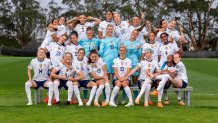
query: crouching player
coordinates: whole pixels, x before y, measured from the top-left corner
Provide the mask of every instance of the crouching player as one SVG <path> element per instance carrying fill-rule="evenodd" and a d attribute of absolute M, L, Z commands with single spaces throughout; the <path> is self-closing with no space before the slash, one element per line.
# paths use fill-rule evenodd
<path fill-rule="evenodd" d="M 100 96 L 101 95 L 104 88 L 104 84 L 106 87 L 106 83 L 110 87 L 108 78 L 107 73 L 106 65 L 105 64 L 102 59 L 98 56 L 98 52 L 95 50 L 91 50 L 89 56 L 88 62 L 89 66 L 88 65 L 90 75 L 94 78 L 94 82 L 95 80 L 98 87 L 97 91 L 96 92 L 94 103 L 94 107 L 95 106 L 99 107 L 101 105 L 98 102 L 98 100 Z M 107 96 L 106 100 L 103 104 L 102 102 L 102 106 L 107 106 L 109 101 L 109 97 Z M 108 91 L 106 88 L 105 91 Z"/>
<path fill-rule="evenodd" d="M 129 89 L 130 80 L 129 76 L 126 80 L 125 78 L 131 70 L 131 60 L 128 58 L 126 58 L 126 48 L 125 46 L 121 46 L 119 49 L 119 57 L 113 60 L 114 63 L 113 66 L 114 71 L 115 75 L 113 83 L 114 81 L 115 87 L 113 89 L 110 100 L 109 105 L 114 107 L 118 107 L 117 106 L 114 102 L 114 99 L 116 95 L 117 95 L 119 91 L 121 86 L 123 87 L 125 92 L 127 95 L 129 99 L 129 103 L 126 105 L 125 106 L 127 107 L 134 106 L 134 105 L 130 88 Z"/>
<path fill-rule="evenodd" d="M 82 72 L 83 72 L 84 78 L 84 79 L 79 81 L 79 86 L 81 87 L 88 88 L 92 88 L 90 94 L 90 96 L 88 101 L 87 103 L 86 99 L 82 102 L 86 103 L 86 106 L 90 106 L 92 102 L 93 97 L 94 98 L 97 88 L 97 84 L 95 82 L 91 81 L 90 82 L 88 67 L 88 60 L 86 56 L 85 58 L 85 50 L 82 48 L 81 47 L 78 51 L 78 55 L 77 58 L 74 59 L 74 64 L 79 67 Z"/>
<path fill-rule="evenodd" d="M 38 89 L 40 87 L 48 88 L 49 94 L 48 92 L 49 97 L 48 102 L 48 106 L 51 106 L 51 102 L 53 94 L 53 83 L 50 79 L 48 73 L 49 75 L 49 71 L 51 68 L 51 63 L 50 59 L 47 59 L 46 56 L 45 50 L 43 48 L 39 48 L 37 52 L 37 58 L 32 59 L 32 60 L 28 67 L 28 76 L 29 80 L 25 83 L 25 89 L 28 100 L 27 106 L 28 105 L 32 105 L 31 92 L 31 87 L 35 89 Z M 31 70 L 35 71 L 34 72 L 34 75 L 32 79 Z"/>
<path fill-rule="evenodd" d="M 83 79 L 84 77 L 82 73 L 82 71 L 80 71 L 78 67 L 75 67 L 72 63 L 72 54 L 68 52 L 67 51 L 64 55 L 63 60 L 67 65 L 67 66 L 61 63 L 56 67 L 52 70 L 51 75 L 55 80 L 54 81 L 54 92 L 55 98 L 57 102 L 58 105 L 60 105 L 59 92 L 59 88 L 63 87 L 62 86 L 66 89 L 68 89 L 68 98 L 66 104 L 69 105 L 72 97 L 73 92 L 73 90 L 75 94 L 79 103 L 79 106 L 82 106 L 83 104 L 80 97 L 80 93 L 78 87 L 78 81 Z M 79 77 L 75 77 L 75 74 L 79 75 L 77 76 Z M 69 66 L 71 67 L 66 67 Z"/>

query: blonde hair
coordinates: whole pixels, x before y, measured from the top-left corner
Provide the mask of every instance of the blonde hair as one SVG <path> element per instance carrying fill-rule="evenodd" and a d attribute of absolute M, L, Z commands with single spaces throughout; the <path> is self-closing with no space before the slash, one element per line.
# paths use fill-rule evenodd
<path fill-rule="evenodd" d="M 69 54 L 71 57 L 72 59 L 73 57 L 73 55 L 69 52 L 65 52 L 64 57 Z"/>

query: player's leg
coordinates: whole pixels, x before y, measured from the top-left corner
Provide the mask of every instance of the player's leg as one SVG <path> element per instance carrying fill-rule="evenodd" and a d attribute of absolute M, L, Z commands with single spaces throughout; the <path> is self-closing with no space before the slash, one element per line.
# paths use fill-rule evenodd
<path fill-rule="evenodd" d="M 110 85 L 110 81 L 105 81 L 105 89 L 106 99 L 102 105 L 103 106 L 108 106 L 110 98 L 111 89 Z M 112 75 L 113 77 L 113 74 Z"/>
<path fill-rule="evenodd" d="M 57 103 L 59 104 L 60 103 L 59 92 L 60 80 L 56 79 L 54 81 L 54 95 Z"/>
<path fill-rule="evenodd" d="M 145 85 L 144 80 L 139 80 L 138 82 L 140 89 L 141 87 L 140 92 L 135 100 L 135 104 L 139 104 L 140 102 L 141 97 L 144 93 L 146 89 L 146 83 Z"/>
<path fill-rule="evenodd" d="M 148 80 L 150 79 L 146 80 L 148 81 L 145 81 L 146 88 L 145 92 L 144 101 L 144 107 L 148 107 L 150 105 L 149 102 L 149 96 L 151 87 L 151 83 L 150 85 L 151 81 L 149 82 Z"/>
<path fill-rule="evenodd" d="M 104 87 L 104 80 L 102 79 L 98 80 L 96 82 L 98 86 L 98 89 L 97 89 L 95 98 L 94 102 L 94 106 L 100 107 L 98 106 L 100 106 L 98 102 L 98 100 L 103 91 Z"/>
<path fill-rule="evenodd" d="M 27 105 L 32 105 L 33 103 L 32 102 L 31 91 L 31 87 L 33 87 L 33 88 L 37 87 L 37 85 L 35 81 L 27 81 L 25 84 L 25 89 L 28 101 Z"/>
<path fill-rule="evenodd" d="M 79 83 L 76 81 L 74 81 L 73 84 L 73 89 L 79 103 L 79 106 L 83 106 L 83 103 L 81 99 L 80 94 L 79 87 L 78 89 Z"/>
<path fill-rule="evenodd" d="M 67 80 L 66 85 L 68 89 L 68 97 L 66 103 L 68 105 L 70 105 L 70 103 L 73 93 L 73 82 L 72 81 L 68 81 Z"/>
<path fill-rule="evenodd" d="M 94 98 L 97 88 L 97 84 L 95 82 L 91 81 L 87 83 L 85 83 L 85 88 L 88 88 L 86 87 L 91 88 L 93 88 L 91 90 L 89 99 L 87 103 L 86 102 L 86 106 L 90 106 L 93 98 Z"/>
<path fill-rule="evenodd" d="M 132 98 L 132 94 L 130 89 L 129 86 L 130 81 L 123 81 L 122 83 L 122 87 L 123 87 L 126 94 L 129 100 L 128 104 L 124 106 L 129 107 L 134 106 L 133 99 Z"/>
<path fill-rule="evenodd" d="M 54 83 L 50 81 L 46 81 L 44 85 L 44 87 L 48 87 L 48 106 L 51 106 L 53 104 L 51 103 L 54 91 Z"/>
<path fill-rule="evenodd" d="M 114 103 L 114 99 L 116 95 L 117 95 L 119 91 L 121 86 L 121 82 L 118 80 L 116 80 L 115 83 L 115 85 L 112 91 L 110 100 L 109 105 L 114 107 L 118 106 Z"/>

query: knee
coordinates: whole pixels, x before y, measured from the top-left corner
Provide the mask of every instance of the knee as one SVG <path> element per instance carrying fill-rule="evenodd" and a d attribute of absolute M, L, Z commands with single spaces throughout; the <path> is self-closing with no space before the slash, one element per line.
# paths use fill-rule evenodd
<path fill-rule="evenodd" d="M 106 81 L 105 86 L 110 86 L 109 82 L 107 82 Z"/>
<path fill-rule="evenodd" d="M 72 87 L 73 85 L 72 81 L 67 81 L 66 85 L 69 87 Z"/>
<path fill-rule="evenodd" d="M 49 87 L 53 87 L 54 84 L 50 81 L 48 82 L 47 83 L 48 88 Z"/>
<path fill-rule="evenodd" d="M 54 80 L 54 86 L 59 86 L 60 82 L 58 80 Z"/>
<path fill-rule="evenodd" d="M 122 82 L 122 86 L 125 87 L 129 86 L 128 85 L 127 82 Z"/>
<path fill-rule="evenodd" d="M 25 84 L 25 87 L 31 87 L 32 85 L 33 84 L 29 81 L 28 80 Z"/>
<path fill-rule="evenodd" d="M 122 84 L 120 83 L 122 82 L 116 81 L 116 86 L 121 87 Z"/>

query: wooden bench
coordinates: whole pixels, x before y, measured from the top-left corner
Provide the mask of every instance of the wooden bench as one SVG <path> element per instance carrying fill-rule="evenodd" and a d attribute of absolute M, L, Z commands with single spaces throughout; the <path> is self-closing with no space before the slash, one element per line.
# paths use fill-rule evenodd
<path fill-rule="evenodd" d="M 193 89 L 192 87 L 180 88 L 175 88 L 171 87 L 168 89 L 163 90 L 166 91 L 177 91 L 184 92 L 184 101 L 187 106 L 190 106 L 190 94 L 193 90 Z M 34 89 L 34 104 L 36 104 L 42 101 L 42 92 L 43 88 L 41 87 L 38 89 Z M 137 90 L 139 91 L 139 88 L 137 87 L 130 87 L 130 88 L 132 91 Z M 88 90 L 88 89 L 81 87 L 80 86 L 80 91 L 87 90 Z M 113 86 L 111 86 L 111 89 L 113 89 Z M 60 88 L 63 89 L 65 88 Z"/>

